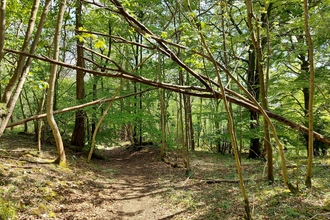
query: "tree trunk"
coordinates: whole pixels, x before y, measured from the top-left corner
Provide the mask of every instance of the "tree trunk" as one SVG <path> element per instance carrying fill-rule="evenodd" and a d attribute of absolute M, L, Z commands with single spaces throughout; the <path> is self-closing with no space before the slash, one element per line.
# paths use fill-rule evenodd
<path fill-rule="evenodd" d="M 49 81 L 49 85 L 47 97 L 47 109 L 46 107 L 47 115 L 47 120 L 52 130 L 56 144 L 57 149 L 58 157 L 55 161 L 55 163 L 65 167 L 66 165 L 66 157 L 64 149 L 63 141 L 56 122 L 54 118 L 54 111 L 53 107 L 54 103 L 55 82 L 57 77 L 57 65 L 55 64 L 51 64 L 50 74 Z M 57 25 L 55 30 L 54 45 L 54 50 L 53 59 L 58 61 L 60 43 L 62 23 L 65 10 L 66 2 L 66 0 L 62 0 L 60 4 L 60 7 L 57 20 Z"/>
<path fill-rule="evenodd" d="M 8 104 L 13 91 L 19 80 L 22 74 L 24 65 L 25 64 L 26 56 L 20 54 L 19 59 L 15 71 L 8 84 L 7 84 L 5 92 L 2 98 L 2 102 L 6 103 Z M 40 2 L 40 0 L 34 0 L 33 7 L 31 11 L 31 13 L 28 26 L 21 51 L 26 52 L 28 51 L 28 48 L 30 44 L 30 39 L 31 39 L 35 23 L 38 10 Z"/>
<path fill-rule="evenodd" d="M 232 113 L 226 97 L 225 95 L 223 98 L 224 106 L 226 111 L 228 122 L 228 130 L 230 134 L 231 141 L 232 147 L 234 153 L 237 171 L 237 174 L 239 178 L 240 186 L 244 203 L 245 213 L 245 218 L 250 220 L 251 219 L 251 212 L 248 197 L 247 197 L 242 175 L 241 164 L 239 159 L 236 136 L 234 128 L 234 122 L 232 117 Z M 200 33 L 199 35 L 203 46 L 206 50 L 210 57 L 213 65 L 214 65 L 219 85 L 220 89 L 223 94 L 225 94 L 225 89 L 222 83 L 221 78 L 219 71 L 217 67 L 217 63 L 205 41 L 204 36 Z"/>
<path fill-rule="evenodd" d="M 80 109 L 76 111 L 75 116 L 75 123 L 74 130 L 71 137 L 71 145 L 77 146 L 76 150 L 81 152 L 84 146 L 85 138 L 85 114 L 83 110 L 81 109 Z"/>
<path fill-rule="evenodd" d="M 165 102 L 164 97 L 165 99 L 164 90 L 162 89 L 158 89 L 159 100 L 160 104 L 160 112 L 161 122 L 160 124 L 162 136 L 161 134 L 161 147 L 160 156 L 163 160 L 166 155 L 166 113 Z M 158 54 L 158 75 L 160 83 L 162 81 L 164 77 L 162 76 L 164 75 L 162 69 L 163 65 L 163 61 L 160 54 Z"/>
<path fill-rule="evenodd" d="M 78 147 L 76 149 L 81 152 L 84 146 L 85 138 L 85 115 L 84 111 L 81 109 L 77 111 L 76 110 L 75 119 L 75 124 L 73 132 L 71 138 L 71 144 Z M 85 73 L 81 70 L 77 69 L 76 74 L 76 98 L 78 101 L 84 99 L 85 94 L 84 89 L 84 77 Z M 84 53 L 82 46 L 83 46 L 83 42 L 81 42 L 78 38 L 77 41 L 77 66 L 82 67 L 84 67 L 83 53 Z M 81 20 L 82 12 L 82 3 L 81 1 L 77 1 L 76 12 L 75 14 L 76 18 L 76 30 L 80 30 L 78 29 L 82 27 L 82 18 Z"/>
<path fill-rule="evenodd" d="M 190 160 L 189 151 L 187 130 L 187 126 L 185 122 L 186 120 L 185 121 L 186 118 L 184 113 L 186 112 L 185 105 L 185 94 L 179 94 L 179 121 L 180 131 L 180 144 L 182 148 L 182 159 L 183 159 L 186 170 L 186 173 L 189 173 L 191 169 L 190 166 Z M 184 80 L 182 71 L 180 71 L 179 74 L 179 84 L 182 85 L 183 85 Z"/>
<path fill-rule="evenodd" d="M 142 119 L 141 117 L 137 117 L 138 113 L 138 108 L 141 112 L 142 108 L 142 97 L 141 95 L 137 95 L 136 97 L 135 95 L 134 109 L 135 107 L 136 122 L 134 125 L 133 132 L 133 136 L 134 144 L 137 145 L 141 145 L 142 143 Z M 138 70 L 140 70 L 139 64 L 142 60 L 142 51 L 139 46 L 136 46 L 135 49 L 135 67 L 138 67 L 137 71 Z M 135 81 L 134 83 L 134 91 L 135 93 L 139 91 L 141 91 L 141 86 L 139 86 Z M 136 43 L 140 44 L 141 42 L 142 44 L 142 37 L 139 33 L 136 37 Z"/>
<path fill-rule="evenodd" d="M 3 57 L 3 52 L 5 36 L 6 22 L 6 0 L 1 0 L 0 17 L 0 65 Z M 0 96 L 1 98 L 1 94 L 0 92 Z"/>
<path fill-rule="evenodd" d="M 23 101 L 22 98 L 22 93 L 19 97 L 20 105 L 23 118 L 26 118 L 25 114 Z M 28 129 L 28 127 L 27 123 L 28 122 L 24 123 L 24 131 L 22 132 L 27 133 Z"/>
<path fill-rule="evenodd" d="M 263 47 L 266 44 L 262 42 L 270 42 L 267 39 L 268 35 L 262 39 L 261 34 L 261 27 L 266 28 L 268 34 L 268 17 L 272 7 L 272 4 L 268 5 L 267 12 L 261 16 L 262 25 L 260 28 L 259 24 L 254 26 L 252 22 L 252 18 L 256 19 L 256 23 L 259 20 L 253 14 L 253 9 L 252 2 L 246 5 L 252 9 L 248 15 L 248 24 L 250 32 L 252 43 L 257 55 L 256 59 L 257 63 L 256 68 L 257 66 L 257 72 L 259 80 L 259 91 L 261 95 L 261 100 L 263 109 L 268 110 L 267 95 L 268 75 L 265 76 L 264 72 L 264 68 Z M 264 116 L 264 144 L 267 155 L 268 175 L 268 179 L 270 182 L 274 182 L 273 171 L 273 167 L 272 148 L 270 142 L 270 136 L 268 123 Z M 268 44 L 268 56 L 270 52 L 269 43 Z M 266 67 L 269 68 L 269 66 Z M 249 13 L 249 8 L 248 11 Z"/>
<path fill-rule="evenodd" d="M 161 148 L 160 157 L 163 159 L 165 157 L 166 153 L 166 131 L 165 126 L 166 128 L 165 119 L 165 104 L 163 95 L 164 91 L 161 89 L 159 89 L 160 106 L 161 124 L 161 134 L 162 132 L 161 139 Z"/>
<path fill-rule="evenodd" d="M 249 56 L 249 64 L 247 78 L 248 76 L 248 90 L 251 95 L 256 99 L 254 100 L 259 100 L 260 86 L 259 76 L 257 71 L 256 64 L 256 60 L 255 49 L 253 45 L 250 45 Z M 260 142 L 259 138 L 255 137 L 250 139 L 249 158 L 259 158 L 261 154 L 260 147 Z M 251 133 L 259 127 L 259 113 L 252 111 L 250 111 L 250 125 Z"/>
<path fill-rule="evenodd" d="M 310 93 L 310 89 L 307 87 L 302 88 L 302 89 L 304 100 L 303 107 L 304 105 L 303 113 L 304 111 L 304 125 L 308 127 L 308 121 L 309 105 Z M 301 74 L 303 74 L 310 75 L 308 74 L 309 70 L 309 63 L 308 58 L 301 54 L 299 57 L 302 63 L 301 64 Z M 304 133 L 303 136 L 304 136 L 305 144 L 307 151 L 307 156 L 309 156 L 308 145 L 309 139 L 309 135 L 308 133 Z"/>
<path fill-rule="evenodd" d="M 15 72 L 6 88 L 6 90 L 2 98 L 2 102 L 7 104 L 7 114 L 5 118 L 1 121 L 0 130 L 0 137 L 1 137 L 6 127 L 11 116 L 28 74 L 31 62 L 32 62 L 32 57 L 29 57 L 25 64 L 26 56 L 20 54 L 18 63 Z M 29 49 L 28 48 L 34 27 L 35 21 L 40 3 L 40 0 L 35 0 L 31 12 L 28 28 L 24 41 L 22 48 L 22 51 L 25 52 Z M 37 46 L 46 18 L 50 4 L 50 0 L 47 0 L 45 4 L 41 18 L 39 22 L 38 28 L 31 46 L 30 50 L 30 54 L 33 54 Z M 12 98 L 11 95 L 15 86 L 16 86 L 16 90 Z"/>
<path fill-rule="evenodd" d="M 310 69 L 310 83 L 309 90 L 310 88 L 309 95 L 308 121 L 309 126 L 308 151 L 308 160 L 306 176 L 305 183 L 307 187 L 311 188 L 312 186 L 311 177 L 312 179 L 312 175 L 313 153 L 313 140 L 314 142 L 313 133 L 313 105 L 315 76 L 313 50 L 313 44 L 310 32 L 308 18 L 309 20 L 308 9 L 308 1 L 304 0 L 304 22 L 305 32 L 307 40 L 308 46 L 308 58 L 310 66 L 309 71 Z"/>
<path fill-rule="evenodd" d="M 36 131 L 38 146 L 38 151 L 41 152 L 41 136 L 43 120 L 45 119 L 40 119 L 38 120 L 37 121 L 37 131 Z M 48 91 L 44 90 L 43 95 L 40 102 L 38 106 L 38 114 L 41 114 L 44 107 L 46 96 L 46 92 Z"/>

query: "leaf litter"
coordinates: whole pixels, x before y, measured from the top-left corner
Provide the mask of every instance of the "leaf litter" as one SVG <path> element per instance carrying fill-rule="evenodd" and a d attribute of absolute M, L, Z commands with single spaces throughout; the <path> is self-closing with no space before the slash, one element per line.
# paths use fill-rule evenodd
<path fill-rule="evenodd" d="M 137 152 L 123 147 L 105 148 L 106 160 L 93 160 L 88 164 L 84 155 L 67 150 L 68 168 L 63 168 L 50 163 L 39 163 L 39 161 L 50 161 L 55 159 L 56 155 L 55 146 L 44 146 L 41 154 L 36 153 L 37 146 L 32 137 L 21 135 L 14 136 L 5 134 L 0 140 L 0 211 L 0 215 L 11 219 L 144 219 L 244 219 L 244 209 L 237 180 L 235 162 L 230 155 L 225 156 L 212 153 L 199 151 L 191 153 L 192 172 L 188 177 L 182 167 L 175 168 L 159 159 L 159 148 L 155 146 L 147 146 Z M 297 179 L 300 189 L 297 194 L 293 194 L 286 190 L 282 182 L 280 175 L 276 176 L 274 184 L 269 185 L 267 181 L 259 181 L 264 174 L 264 162 L 247 160 L 243 159 L 242 166 L 245 179 L 252 180 L 245 182 L 254 219 L 330 219 L 330 202 L 329 197 L 330 193 L 328 157 L 319 162 L 323 167 L 315 167 L 314 189 L 310 190 L 305 188 L 301 177 Z M 209 179 L 220 180 L 215 183 L 206 183 Z M 279 167 L 275 172 L 281 172 Z"/>

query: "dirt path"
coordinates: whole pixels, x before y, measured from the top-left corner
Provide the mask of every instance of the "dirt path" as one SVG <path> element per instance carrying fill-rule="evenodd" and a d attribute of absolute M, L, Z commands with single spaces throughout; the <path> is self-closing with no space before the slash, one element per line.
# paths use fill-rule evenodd
<path fill-rule="evenodd" d="M 180 185 L 177 179 L 182 170 L 174 170 L 162 162 L 158 161 L 158 150 L 151 148 L 146 148 L 146 150 L 138 152 L 132 152 L 118 148 L 108 152 L 108 161 L 92 161 L 97 172 L 79 174 L 85 180 L 85 184 L 81 185 L 80 188 L 75 190 L 70 196 L 66 195 L 67 199 L 65 206 L 66 210 L 58 210 L 56 215 L 68 219 L 124 219 L 170 219 L 183 210 L 178 207 L 174 207 L 164 201 L 163 197 L 167 190 Z M 168 180 L 176 177 L 176 183 Z"/>
<path fill-rule="evenodd" d="M 174 219 L 183 212 L 187 212 L 186 207 L 173 203 L 166 199 L 174 189 L 183 189 L 190 186 L 185 180 L 184 170 L 177 168 L 175 169 L 159 160 L 159 152 L 157 147 L 147 147 L 139 151 L 133 151 L 122 148 L 115 148 L 106 151 L 107 160 L 99 160 L 95 159 L 87 164 L 85 156 L 67 151 L 68 168 L 62 168 L 52 164 L 45 164 L 29 163 L 24 160 L 45 159 L 55 158 L 55 151 L 54 146 L 45 147 L 41 155 L 36 154 L 35 144 L 29 136 L 17 136 L 16 138 L 10 137 L 1 139 L 0 166 L 1 170 L 0 177 L 0 192 L 4 201 L 16 206 L 16 211 L 20 219 L 114 219 L 118 220 L 133 219 Z"/>
<path fill-rule="evenodd" d="M 106 156 L 106 160 L 93 159 L 89 164 L 86 160 L 86 155 L 74 153 L 67 149 L 68 168 L 63 168 L 50 163 L 44 164 L 29 161 L 56 159 L 56 146 L 44 146 L 42 155 L 36 152 L 36 144 L 29 135 L 12 135 L 7 134 L 0 139 L 0 218 L 6 214 L 8 219 L 16 214 L 18 220 L 24 219 L 93 220 L 111 219 L 116 220 L 176 220 L 189 219 L 194 220 L 243 219 L 244 209 L 237 177 L 235 162 L 232 157 L 219 155 L 203 151 L 191 153 L 192 176 L 187 177 L 183 168 L 174 168 L 159 159 L 159 147 L 149 146 L 138 151 L 121 147 L 109 149 L 103 152 Z M 317 187 L 311 190 L 301 187 L 298 194 L 293 195 L 284 187 L 282 179 L 277 179 L 273 185 L 259 179 L 264 171 L 264 164 L 259 161 L 244 160 L 241 167 L 244 172 L 244 179 L 251 179 L 246 182 L 246 187 L 255 219 L 286 219 L 330 219 L 328 204 L 330 193 L 330 187 L 328 178 L 330 159 L 325 158 L 317 163 L 327 166 L 314 166 L 314 183 Z M 220 183 L 212 184 L 207 184 L 205 179 L 220 179 Z M 280 173 L 280 167 L 277 167 L 276 173 Z M 294 172 L 290 170 L 291 180 Z"/>

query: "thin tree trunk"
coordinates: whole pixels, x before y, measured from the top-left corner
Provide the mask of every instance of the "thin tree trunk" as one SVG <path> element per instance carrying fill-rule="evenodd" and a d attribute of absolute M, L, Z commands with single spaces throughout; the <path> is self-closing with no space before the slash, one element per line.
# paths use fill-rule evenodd
<path fill-rule="evenodd" d="M 160 104 L 161 126 L 162 137 L 161 144 L 161 149 L 160 156 L 162 160 L 165 157 L 166 153 L 166 134 L 165 113 L 165 106 L 163 94 L 165 92 L 161 89 L 157 90 L 159 91 Z"/>
<path fill-rule="evenodd" d="M 12 93 L 15 87 L 18 82 L 20 77 L 22 74 L 23 68 L 25 63 L 26 57 L 25 55 L 20 55 L 19 58 L 18 62 L 17 67 L 7 86 L 4 94 L 1 101 L 8 104 Z M 38 10 L 40 2 L 40 0 L 34 0 L 33 6 L 32 8 L 28 26 L 21 51 L 26 52 L 28 51 L 28 48 L 30 44 L 30 40 L 32 35 L 35 23 Z"/>
<path fill-rule="evenodd" d="M 160 101 L 160 110 L 161 122 L 160 124 L 162 135 L 160 156 L 163 160 L 166 154 L 166 133 L 165 114 L 165 108 L 164 93 L 163 89 L 158 89 L 158 93 Z M 162 63 L 161 57 L 159 53 L 158 55 L 158 71 L 159 81 L 161 82 L 163 78 Z"/>
<path fill-rule="evenodd" d="M 57 149 L 58 157 L 55 161 L 55 163 L 65 167 L 66 165 L 66 157 L 63 143 L 61 135 L 58 127 L 56 122 L 54 118 L 54 111 L 53 107 L 54 103 L 55 83 L 57 74 L 57 65 L 55 64 L 51 64 L 49 80 L 49 85 L 47 97 L 47 103 L 46 107 L 47 115 L 47 120 L 52 130 L 53 134 L 56 144 Z M 55 30 L 54 45 L 54 50 L 53 59 L 58 61 L 61 33 L 62 23 L 65 10 L 66 2 L 66 0 L 62 0 L 60 3 L 60 7 L 57 20 L 57 25 Z"/>
<path fill-rule="evenodd" d="M 190 148 L 193 152 L 195 150 L 195 146 L 194 131 L 192 115 L 192 107 L 191 98 L 188 94 L 187 96 L 187 117 L 188 121 L 187 123 L 189 126 L 189 132 L 190 130 L 189 134 L 190 144 Z"/>
<path fill-rule="evenodd" d="M 97 133 L 99 128 L 103 121 L 114 100 L 114 99 L 117 95 L 121 89 L 127 81 L 128 80 L 124 80 L 120 85 L 115 92 L 113 96 L 113 98 L 108 104 L 105 110 L 104 110 L 100 119 L 96 126 L 95 130 L 93 134 L 91 148 L 87 159 L 89 163 L 90 159 L 91 160 L 95 146 L 96 136 Z"/>
<path fill-rule="evenodd" d="M 256 51 L 257 57 L 257 65 L 259 82 L 260 88 L 261 100 L 263 109 L 267 110 L 268 109 L 267 96 L 267 92 L 268 88 L 265 86 L 269 84 L 265 81 L 264 67 L 263 64 L 263 55 L 261 38 L 260 33 L 260 28 L 257 24 L 256 28 L 255 26 L 256 32 L 255 34 L 254 29 L 252 25 L 252 17 L 254 17 L 252 13 L 252 3 L 251 2 L 246 6 L 251 8 L 247 10 L 249 13 L 248 23 L 253 44 L 254 47 Z M 266 120 L 264 120 L 264 142 L 265 148 L 267 152 L 268 174 L 268 179 L 270 182 L 274 182 L 273 169 L 272 154 L 272 150 L 270 142 L 270 137 L 269 128 L 268 124 Z M 268 14 L 270 11 L 271 5 L 269 5 L 267 12 L 267 14 L 262 18 L 262 22 L 265 23 L 268 19 Z"/>
<path fill-rule="evenodd" d="M 270 40 L 269 19 L 269 15 L 272 5 L 269 5 L 268 8 L 267 13 L 265 17 L 266 28 L 267 34 L 267 55 L 266 70 L 266 74 L 263 74 L 263 76 L 267 76 L 263 79 L 264 87 L 264 93 L 265 93 L 263 97 L 263 106 L 267 111 L 268 107 L 268 103 L 266 98 L 268 95 L 269 76 L 270 60 L 271 55 Z M 264 122 L 265 142 L 265 147 L 267 151 L 267 158 L 268 176 L 268 180 L 273 183 L 274 182 L 273 165 L 273 155 L 272 146 L 270 140 L 270 134 L 268 122 L 265 119 Z"/>
<path fill-rule="evenodd" d="M 41 133 L 42 129 L 43 119 L 39 119 L 38 121 L 37 119 L 37 137 L 38 147 L 38 151 L 41 152 Z M 38 114 L 41 114 L 44 107 L 46 96 L 46 92 L 48 91 L 44 90 L 44 92 L 38 107 Z"/>
<path fill-rule="evenodd" d="M 230 112 L 230 110 L 226 96 L 224 96 L 223 99 L 224 104 L 228 120 L 228 126 L 231 139 L 232 146 L 234 153 L 236 164 L 238 177 L 239 177 L 240 186 L 243 198 L 245 211 L 246 216 L 244 217 L 247 219 L 252 219 L 251 214 L 251 212 L 248 198 L 247 197 L 244 184 L 239 157 L 237 147 L 237 141 L 235 132 L 234 128 L 234 124 L 232 116 L 232 112 Z M 203 47 L 204 47 L 211 58 L 211 60 L 215 68 L 216 73 L 218 78 L 218 82 L 220 86 L 221 91 L 224 95 L 225 89 L 222 83 L 221 78 L 219 71 L 217 67 L 217 64 L 210 50 L 205 41 L 204 37 L 200 32 L 200 37 Z"/>
<path fill-rule="evenodd" d="M 28 58 L 24 66 L 26 56 L 20 54 L 18 65 L 15 71 L 14 75 L 11 79 L 7 87 L 2 101 L 6 103 L 8 108 L 7 110 L 7 114 L 5 118 L 2 122 L 0 126 L 0 137 L 1 137 L 7 125 L 16 104 L 18 98 L 20 94 L 29 71 L 31 62 L 32 62 L 32 57 L 28 57 Z M 30 50 L 30 54 L 33 54 L 37 46 L 39 38 L 40 38 L 42 31 L 46 18 L 50 4 L 51 0 L 47 0 L 45 4 L 41 18 L 38 25 L 38 28 L 31 46 Z M 29 44 L 30 37 L 31 37 L 36 17 L 40 2 L 40 0 L 35 0 L 33 8 L 31 13 L 29 25 L 27 33 L 28 37 L 26 35 L 22 50 L 24 52 L 26 51 Z M 12 86 L 17 84 L 16 90 L 13 96 L 10 101 L 9 101 L 13 88 Z"/>
<path fill-rule="evenodd" d="M 19 97 L 20 105 L 23 118 L 26 118 L 24 108 L 22 97 L 22 93 Z M 22 132 L 27 133 L 28 129 L 27 123 L 28 122 L 24 123 L 24 131 Z"/>
<path fill-rule="evenodd" d="M 309 106 L 308 111 L 309 115 L 308 122 L 309 120 L 309 125 L 308 152 L 309 152 L 308 159 L 307 171 L 306 176 L 305 183 L 307 187 L 311 188 L 312 186 L 311 180 L 312 176 L 313 153 L 313 140 L 314 142 L 313 135 L 313 115 L 314 83 L 315 79 L 313 49 L 313 43 L 310 34 L 308 16 L 309 18 L 308 11 L 308 0 L 304 0 L 304 20 L 305 32 L 308 44 L 308 55 L 310 66 L 309 71 L 310 69 L 310 75 L 309 102 Z"/>
<path fill-rule="evenodd" d="M 6 22 L 6 0 L 1 0 L 0 17 L 0 65 L 3 57 L 3 52 L 5 36 Z M 0 95 L 1 97 L 1 92 Z"/>

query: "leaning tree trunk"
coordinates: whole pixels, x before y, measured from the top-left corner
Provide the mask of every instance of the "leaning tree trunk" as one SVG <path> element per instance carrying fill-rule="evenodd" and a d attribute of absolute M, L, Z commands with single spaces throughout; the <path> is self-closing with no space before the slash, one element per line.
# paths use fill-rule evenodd
<path fill-rule="evenodd" d="M 250 220 L 251 218 L 252 220 L 251 213 L 251 212 L 248 198 L 246 192 L 245 188 L 242 174 L 241 165 L 238 153 L 237 142 L 234 126 L 234 122 L 232 117 L 232 113 L 229 105 L 226 96 L 224 96 L 223 99 L 224 106 L 226 111 L 228 122 L 228 130 L 230 134 L 232 146 L 235 158 L 238 177 L 239 177 L 239 181 L 243 199 L 245 211 L 245 218 Z M 203 46 L 206 50 L 211 59 L 212 64 L 214 65 L 217 76 L 220 89 L 223 94 L 225 94 L 225 89 L 222 83 L 220 73 L 217 67 L 217 63 L 205 41 L 204 37 L 200 32 L 200 38 Z"/>
<path fill-rule="evenodd" d="M 7 108 L 6 109 L 6 113 L 5 117 L 1 120 L 0 129 L 0 137 L 1 137 L 6 127 L 11 116 L 23 86 L 29 70 L 29 66 L 31 62 L 32 57 L 29 57 L 29 60 L 25 66 L 26 55 L 19 55 L 18 63 L 14 73 L 6 87 L 4 94 L 2 98 L 1 102 L 6 104 Z M 33 4 L 33 8 L 32 8 L 28 26 L 21 51 L 27 52 L 34 27 L 37 14 L 40 3 L 40 0 L 35 0 Z M 32 45 L 29 53 L 33 54 L 37 44 L 38 39 L 40 35 L 36 34 Z M 40 20 L 38 31 L 43 28 L 43 20 Z M 15 87 L 16 87 L 15 94 L 11 97 Z M 46 5 L 45 8 L 46 11 Z"/>
<path fill-rule="evenodd" d="M 58 127 L 56 122 L 54 118 L 54 111 L 53 107 L 54 103 L 55 83 L 57 74 L 57 65 L 52 63 L 51 65 L 49 81 L 49 87 L 48 89 L 46 110 L 47 114 L 47 120 L 52 130 L 56 144 L 57 149 L 58 157 L 55 161 L 55 163 L 60 165 L 61 166 L 66 166 L 66 157 L 64 149 L 64 147 L 61 135 Z M 57 25 L 55 30 L 54 45 L 54 50 L 53 59 L 58 61 L 60 43 L 61 31 L 63 18 L 65 10 L 66 0 L 62 0 L 60 4 L 60 7 L 57 21 Z"/>

